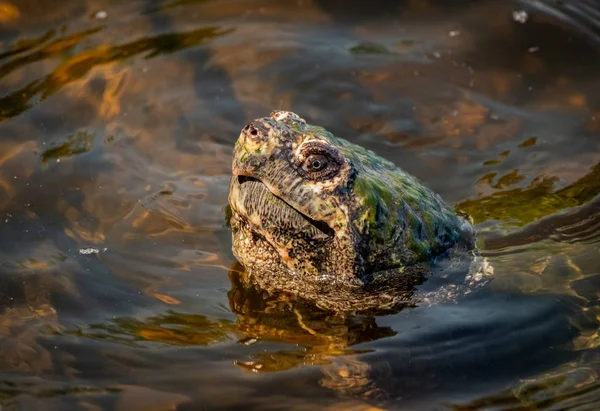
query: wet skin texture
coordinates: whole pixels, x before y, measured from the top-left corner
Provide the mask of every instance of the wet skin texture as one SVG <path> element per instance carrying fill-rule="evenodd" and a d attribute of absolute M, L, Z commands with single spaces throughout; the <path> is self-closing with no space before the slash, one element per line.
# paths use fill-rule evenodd
<path fill-rule="evenodd" d="M 338 311 L 382 310 L 410 302 L 414 287 L 422 282 L 434 263 L 441 258 L 454 258 L 458 249 L 463 253 L 474 248 L 473 230 L 470 224 L 451 209 L 441 198 L 394 164 L 361 147 L 333 135 L 321 127 L 311 125 L 294 113 L 276 110 L 268 117 L 254 120 L 243 129 L 234 148 L 229 198 L 232 215 L 230 219 L 233 235 L 233 254 L 247 270 L 251 280 L 267 291 L 289 293 L 312 302 L 321 308 Z"/>

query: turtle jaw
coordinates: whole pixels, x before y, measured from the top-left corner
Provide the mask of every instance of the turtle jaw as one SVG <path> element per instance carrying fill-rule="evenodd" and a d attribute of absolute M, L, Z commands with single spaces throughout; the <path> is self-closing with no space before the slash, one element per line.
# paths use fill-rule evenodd
<path fill-rule="evenodd" d="M 335 235 L 335 231 L 325 222 L 315 220 L 295 208 L 283 199 L 270 191 L 266 184 L 254 177 L 245 175 L 234 175 L 231 181 L 229 199 L 232 210 L 240 218 L 247 221 L 252 230 L 263 235 L 277 231 L 286 232 L 291 236 L 296 236 L 309 241 L 320 241 L 332 239 Z"/>

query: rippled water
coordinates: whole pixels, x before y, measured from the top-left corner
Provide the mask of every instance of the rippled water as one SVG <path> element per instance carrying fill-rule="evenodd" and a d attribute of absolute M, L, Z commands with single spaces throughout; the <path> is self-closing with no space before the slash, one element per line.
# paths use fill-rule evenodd
<path fill-rule="evenodd" d="M 421 410 L 597 410 L 600 406 L 598 327 L 600 280 L 600 43 L 599 8 L 594 1 L 474 1 L 208 0 L 83 1 L 1 0 L 0 7 L 0 399 L 2 410 L 374 409 Z M 488 286 L 455 302 L 412 308 L 393 315 L 342 318 L 267 296 L 242 284 L 225 218 L 232 146 L 245 122 L 276 109 L 290 109 L 339 135 L 374 150 L 415 175 L 478 223 L 480 246 L 494 268 L 495 280 Z"/>

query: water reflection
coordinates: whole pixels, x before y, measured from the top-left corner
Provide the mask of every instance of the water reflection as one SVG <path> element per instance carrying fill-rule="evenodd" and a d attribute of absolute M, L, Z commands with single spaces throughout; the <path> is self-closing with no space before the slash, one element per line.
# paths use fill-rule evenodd
<path fill-rule="evenodd" d="M 229 308 L 235 315 L 235 320 L 187 313 L 174 310 L 142 319 L 130 317 L 117 318 L 77 330 L 62 330 L 60 334 L 94 339 L 112 345 L 146 348 L 165 346 L 176 347 L 210 347 L 225 343 L 248 347 L 251 351 L 239 350 L 232 358 L 232 364 L 253 373 L 272 374 L 308 366 L 320 366 L 319 385 L 345 398 L 389 407 L 400 391 L 406 399 L 424 394 L 454 389 L 456 381 L 447 378 L 447 373 L 464 370 L 462 381 L 476 382 L 480 374 L 509 360 L 521 362 L 503 371 L 496 370 L 495 378 L 504 378 L 517 370 L 525 375 L 545 364 L 559 364 L 572 356 L 567 342 L 577 334 L 577 329 L 568 323 L 575 319 L 572 304 L 565 300 L 558 304 L 551 299 L 515 300 L 522 315 L 517 322 L 514 315 L 497 309 L 506 303 L 505 297 L 495 298 L 488 293 L 466 300 L 466 304 L 413 310 L 401 316 L 379 317 L 372 315 L 340 315 L 322 310 L 286 295 L 269 295 L 253 286 L 240 265 L 236 262 L 228 273 L 232 288 L 227 292 Z M 532 351 L 541 341 L 555 348 L 549 352 L 539 351 L 533 356 Z M 582 329 L 589 327 L 591 319 L 579 320 Z M 478 316 L 474 314 L 473 307 L 489 311 Z M 482 338 L 482 332 L 491 333 L 493 338 Z M 156 355 L 151 352 L 146 355 L 148 362 Z M 485 367 L 474 365 L 479 361 L 485 361 Z M 537 323 L 536 327 L 530 328 L 530 322 Z M 469 356 L 462 355 L 463 351 L 471 352 Z"/>
<path fill-rule="evenodd" d="M 511 390 L 478 399 L 469 403 L 461 404 L 453 404 L 448 407 L 455 411 L 487 410 L 491 408 L 510 409 L 552 409 L 557 406 L 563 409 L 572 409 L 585 408 L 589 406 L 593 409 L 600 400 L 600 392 L 598 382 L 597 363 L 590 366 L 586 364 L 571 363 L 551 372 L 545 373 L 534 379 L 528 379 L 521 382 L 518 386 Z"/>
<path fill-rule="evenodd" d="M 19 114 L 31 106 L 31 101 L 35 98 L 42 102 L 67 84 L 83 77 L 94 67 L 115 62 L 143 54 L 143 58 L 152 58 L 159 54 L 168 54 L 201 44 L 212 37 L 224 35 L 232 31 L 209 27 L 187 32 L 168 34 L 143 39 L 117 46 L 101 46 L 96 49 L 88 50 L 62 62 L 57 68 L 45 77 L 34 81 L 11 94 L 0 99 L 0 122 Z M 64 39 L 56 40 L 33 54 L 22 57 L 0 67 L 0 77 L 4 77 L 24 64 L 30 64 L 35 61 L 47 59 L 64 53 L 74 47 L 88 35 L 97 33 L 100 29 L 81 33 Z M 28 50 L 21 48 L 19 54 Z M 5 56 L 10 56 L 11 52 L 7 52 Z"/>
<path fill-rule="evenodd" d="M 598 343 L 598 225 L 600 100 L 597 10 L 594 2 L 435 0 L 352 2 L 333 0 L 302 1 L 100 0 L 48 2 L 0 0 L 0 404 L 8 409 L 278 409 L 365 409 L 375 405 L 390 409 L 472 409 L 593 408 L 597 402 Z M 230 233 L 223 220 L 230 169 L 230 150 L 243 124 L 276 108 L 289 109 L 390 159 L 418 177 L 478 223 L 482 251 L 494 269 L 494 282 L 451 303 L 423 304 L 388 316 L 340 316 L 320 311 L 285 296 L 268 296 L 248 285 L 230 253 Z M 513 11 L 527 11 L 525 22 L 514 21 Z M 93 247 L 98 253 L 81 253 Z"/>
<path fill-rule="evenodd" d="M 143 321 L 127 318 L 113 319 L 109 324 L 97 325 L 91 325 L 89 330 L 78 332 L 77 335 L 85 337 L 100 339 L 107 339 L 115 342 L 133 344 L 140 341 L 157 342 L 170 345 L 207 345 L 221 341 L 227 338 L 228 334 L 236 329 L 226 321 L 213 321 L 201 315 L 187 314 L 170 311 L 165 314 L 149 318 Z"/>
<path fill-rule="evenodd" d="M 596 164 L 590 172 L 564 188 L 555 190 L 555 184 L 559 180 L 558 177 L 546 177 L 542 176 L 532 181 L 528 187 L 501 191 L 473 200 L 468 200 L 458 204 L 457 208 L 472 216 L 476 222 L 480 222 L 492 219 L 508 221 L 512 224 L 522 225 L 559 212 L 571 208 L 583 205 L 595 199 L 600 191 L 600 164 Z M 531 203 L 536 203 L 536 207 L 531 207 Z M 485 175 L 484 179 L 494 177 Z"/>
<path fill-rule="evenodd" d="M 117 318 L 102 324 L 95 324 L 85 329 L 66 331 L 84 337 L 106 340 L 118 343 L 135 344 L 146 341 L 170 345 L 201 346 L 214 344 L 237 336 L 238 344 L 253 344 L 260 340 L 276 341 L 292 345 L 301 346 L 303 350 L 273 352 L 253 358 L 252 362 L 237 362 L 241 366 L 257 372 L 281 371 L 305 364 L 328 364 L 331 356 L 352 354 L 360 352 L 348 348 L 354 345 L 392 336 L 397 333 L 389 327 L 378 327 L 374 315 L 344 316 L 321 310 L 314 306 L 285 295 L 271 295 L 255 287 L 247 278 L 247 274 L 239 263 L 235 263 L 229 271 L 231 288 L 228 292 L 229 308 L 236 316 L 236 322 L 226 319 L 212 319 L 202 315 L 179 312 L 172 310 L 160 315 L 140 320 L 133 318 Z"/>

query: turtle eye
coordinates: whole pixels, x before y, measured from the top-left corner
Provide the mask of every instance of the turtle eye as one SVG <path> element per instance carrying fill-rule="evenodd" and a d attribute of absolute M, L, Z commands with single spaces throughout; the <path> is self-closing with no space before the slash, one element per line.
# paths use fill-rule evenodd
<path fill-rule="evenodd" d="M 318 172 L 322 171 L 322 170 L 326 169 L 329 163 L 329 159 L 325 156 L 320 154 L 312 154 L 306 159 L 303 166 L 304 170 L 311 173 Z"/>
<path fill-rule="evenodd" d="M 335 149 L 321 143 L 310 143 L 306 144 L 302 151 L 297 165 L 303 176 L 311 180 L 323 180 L 331 178 L 338 174 L 342 166 L 343 161 Z"/>

